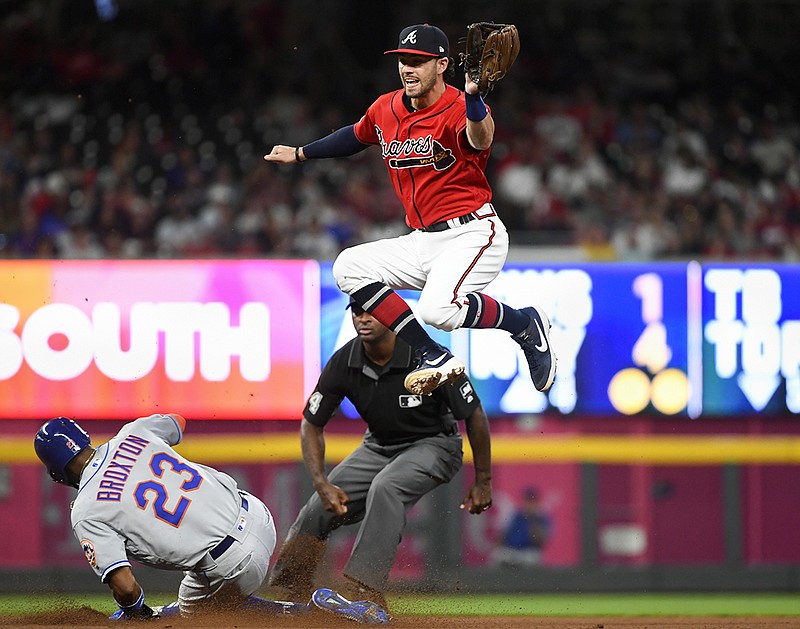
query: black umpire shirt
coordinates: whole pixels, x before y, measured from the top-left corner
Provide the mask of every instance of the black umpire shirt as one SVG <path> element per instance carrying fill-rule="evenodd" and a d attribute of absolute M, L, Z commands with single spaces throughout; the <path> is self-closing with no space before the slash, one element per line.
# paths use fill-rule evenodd
<path fill-rule="evenodd" d="M 457 420 L 465 420 L 481 402 L 468 379 L 465 375 L 450 384 L 440 386 L 430 395 L 414 395 L 405 390 L 404 379 L 414 367 L 410 345 L 398 338 L 392 358 L 385 366 L 377 366 L 366 357 L 361 340 L 355 338 L 336 351 L 323 369 L 314 392 L 310 396 L 304 409 L 303 418 L 318 427 L 325 426 L 346 396 L 369 427 L 370 437 L 382 445 L 402 444 L 440 433 L 453 434 L 457 432 Z"/>

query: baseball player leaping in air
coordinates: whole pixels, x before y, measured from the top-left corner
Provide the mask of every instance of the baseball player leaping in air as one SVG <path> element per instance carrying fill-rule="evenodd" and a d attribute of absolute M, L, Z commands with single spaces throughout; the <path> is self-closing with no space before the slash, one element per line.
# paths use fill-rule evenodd
<path fill-rule="evenodd" d="M 147 619 L 177 615 L 188 616 L 199 612 L 236 610 L 273 615 L 304 614 L 319 610 L 365 624 L 388 624 L 390 616 L 371 600 L 350 601 L 328 588 L 318 588 L 307 602 L 271 601 L 253 595 L 265 579 L 276 542 L 276 531 L 271 512 L 259 498 L 240 489 L 232 477 L 211 467 L 189 461 L 171 447 L 181 442 L 187 421 L 179 414 L 154 414 L 126 424 L 110 441 L 93 448 L 90 437 L 75 421 L 62 417 L 49 420 L 35 433 L 34 449 L 53 480 L 79 489 L 71 509 L 71 521 L 74 532 L 93 571 L 108 585 L 119 608 L 110 618 L 114 620 Z M 183 571 L 177 601 L 168 605 L 150 607 L 131 567 L 131 558 L 155 568 Z"/>
<path fill-rule="evenodd" d="M 380 96 L 358 122 L 299 148 L 277 144 L 263 159 L 280 164 L 352 155 L 372 145 L 379 145 L 395 191 L 405 209 L 406 222 L 414 231 L 402 236 L 354 246 L 341 252 L 332 268 L 339 289 L 415 349 L 419 366 L 406 377 L 405 386 L 413 394 L 426 394 L 463 373 L 466 366 L 441 345 L 432 340 L 395 289 L 421 290 L 417 312 L 423 321 L 447 332 L 459 328 L 499 328 L 509 332 L 525 353 L 535 388 L 546 392 L 554 382 L 556 363 L 549 336 L 550 322 L 544 311 L 535 305 L 516 310 L 481 292 L 500 273 L 508 253 L 508 234 L 491 201 L 492 195 L 485 173 L 495 129 L 492 114 L 480 95 L 478 85 L 465 74 L 465 92 L 446 83 L 445 74 L 452 71 L 448 39 L 442 30 L 426 23 L 403 28 L 397 48 L 384 53 L 396 55 L 403 88 Z"/>

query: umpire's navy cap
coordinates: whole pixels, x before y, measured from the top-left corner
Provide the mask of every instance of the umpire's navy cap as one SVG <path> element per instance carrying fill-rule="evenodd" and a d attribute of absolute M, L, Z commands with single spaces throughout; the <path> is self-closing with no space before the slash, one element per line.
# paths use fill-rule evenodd
<path fill-rule="evenodd" d="M 443 31 L 437 27 L 427 24 L 419 24 L 406 27 L 400 32 L 398 48 L 386 51 L 384 54 L 402 53 L 413 54 L 435 57 L 449 57 L 449 40 Z"/>
<path fill-rule="evenodd" d="M 346 310 L 350 308 L 355 316 L 359 316 L 365 312 L 362 306 L 357 303 L 355 299 L 351 296 L 348 303 L 345 307 Z"/>

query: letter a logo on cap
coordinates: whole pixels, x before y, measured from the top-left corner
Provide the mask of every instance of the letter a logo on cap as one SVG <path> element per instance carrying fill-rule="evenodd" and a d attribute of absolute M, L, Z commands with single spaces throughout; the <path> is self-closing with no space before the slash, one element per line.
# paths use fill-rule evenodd
<path fill-rule="evenodd" d="M 417 30 L 415 29 L 410 32 L 400 43 L 402 45 L 408 43 L 416 44 L 416 40 Z"/>
<path fill-rule="evenodd" d="M 384 54 L 410 54 L 436 57 L 447 56 L 449 48 L 447 37 L 440 28 L 427 24 L 419 24 L 406 27 L 400 33 L 398 47 L 392 50 L 385 51 Z"/>

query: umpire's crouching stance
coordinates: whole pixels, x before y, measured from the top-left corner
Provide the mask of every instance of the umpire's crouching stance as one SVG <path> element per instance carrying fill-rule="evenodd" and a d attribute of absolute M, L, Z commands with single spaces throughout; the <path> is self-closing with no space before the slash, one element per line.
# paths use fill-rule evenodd
<path fill-rule="evenodd" d="M 301 428 L 302 454 L 316 492 L 302 508 L 283 545 L 270 578 L 270 585 L 288 589 L 295 600 L 303 600 L 313 589 L 314 572 L 322 556 L 328 535 L 340 526 L 362 522 L 350 557 L 344 571 L 358 598 L 368 598 L 385 607 L 383 593 L 406 522 L 406 514 L 421 497 L 439 485 L 450 481 L 462 465 L 462 440 L 456 420 L 466 420 L 467 433 L 474 454 L 475 478 L 461 506 L 476 514 L 488 509 L 492 504 L 490 436 L 486 414 L 467 376 L 434 390 L 431 395 L 410 395 L 403 381 L 415 365 L 411 348 L 351 299 L 350 306 L 357 336 L 332 355 L 305 407 Z M 351 400 L 368 427 L 361 445 L 326 476 L 323 429 L 345 396 Z"/>

